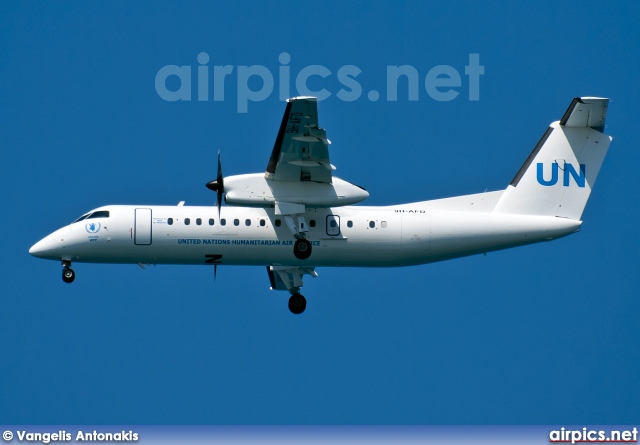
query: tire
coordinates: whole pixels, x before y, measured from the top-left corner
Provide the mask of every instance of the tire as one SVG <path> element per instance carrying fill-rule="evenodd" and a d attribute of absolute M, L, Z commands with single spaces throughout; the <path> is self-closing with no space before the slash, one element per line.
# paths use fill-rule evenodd
<path fill-rule="evenodd" d="M 310 242 L 305 239 L 298 239 L 294 245 L 294 254 L 296 258 L 303 260 L 309 258 L 312 252 L 312 247 Z"/>
<path fill-rule="evenodd" d="M 306 298 L 299 294 L 295 294 L 290 297 L 288 305 L 289 309 L 292 313 L 297 315 L 303 313 L 306 308 Z"/>
<path fill-rule="evenodd" d="M 62 273 L 62 278 L 65 283 L 72 283 L 75 279 L 75 272 L 71 269 L 64 269 Z"/>

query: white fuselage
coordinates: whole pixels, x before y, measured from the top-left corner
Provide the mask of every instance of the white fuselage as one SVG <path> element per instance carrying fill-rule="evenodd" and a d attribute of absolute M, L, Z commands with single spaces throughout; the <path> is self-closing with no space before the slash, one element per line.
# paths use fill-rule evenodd
<path fill-rule="evenodd" d="M 37 257 L 74 262 L 105 263 L 254 265 L 271 266 L 358 266 L 379 267 L 423 264 L 559 238 L 579 230 L 581 222 L 565 218 L 495 213 L 491 210 L 503 191 L 447 199 L 383 207 L 348 206 L 333 208 L 311 208 L 306 210 L 305 217 L 309 227 L 306 237 L 312 245 L 312 255 L 304 260 L 295 258 L 292 247 L 295 240 L 281 217 L 272 209 L 224 206 L 220 211 L 214 206 L 183 206 L 113 205 L 101 207 L 93 211 L 108 211 L 109 216 L 86 219 L 68 225 L 47 236 L 31 248 L 30 252 Z"/>

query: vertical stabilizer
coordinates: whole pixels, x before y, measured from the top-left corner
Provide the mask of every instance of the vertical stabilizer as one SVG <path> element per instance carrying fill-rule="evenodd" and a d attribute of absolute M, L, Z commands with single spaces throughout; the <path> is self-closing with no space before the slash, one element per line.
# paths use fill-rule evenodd
<path fill-rule="evenodd" d="M 574 99 L 560 121 L 551 124 L 512 181 L 496 206 L 493 212 L 516 214 L 555 216 L 579 220 L 582 214 L 611 141 L 611 137 L 603 133 L 609 99 L 584 97 Z"/>

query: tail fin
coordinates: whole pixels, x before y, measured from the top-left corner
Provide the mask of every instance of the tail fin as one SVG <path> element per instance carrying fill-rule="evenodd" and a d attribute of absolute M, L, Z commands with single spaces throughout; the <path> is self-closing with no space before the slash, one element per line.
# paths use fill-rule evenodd
<path fill-rule="evenodd" d="M 611 137 L 603 133 L 609 99 L 588 97 L 576 98 L 571 103 L 561 120 L 551 124 L 501 197 L 493 212 L 505 213 L 564 217 L 579 220 L 582 214 L 611 141 Z"/>

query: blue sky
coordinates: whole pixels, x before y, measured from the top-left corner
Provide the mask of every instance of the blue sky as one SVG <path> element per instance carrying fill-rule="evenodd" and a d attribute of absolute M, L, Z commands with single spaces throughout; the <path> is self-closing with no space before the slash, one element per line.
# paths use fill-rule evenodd
<path fill-rule="evenodd" d="M 640 6 L 634 2 L 538 2 L 530 5 L 502 2 L 291 3 L 209 2 L 87 3 L 3 2 L 0 6 L 0 146 L 4 168 L 0 179 L 3 208 L 0 309 L 0 423 L 31 424 L 499 424 L 632 423 L 640 416 L 640 283 L 638 277 L 638 160 Z M 333 143 L 330 156 L 339 176 L 369 189 L 368 205 L 387 205 L 505 188 L 550 122 L 560 118 L 574 95 L 611 97 L 606 132 L 615 138 L 584 214 L 582 232 L 559 241 L 419 267 L 388 269 L 318 269 L 318 279 L 306 279 L 307 312 L 297 318 L 286 310 L 287 293 L 271 291 L 263 268 L 220 267 L 215 284 L 212 269 L 204 267 L 77 264 L 74 285 L 62 283 L 59 264 L 30 257 L 27 249 L 39 239 L 91 209 L 107 204 L 213 205 L 216 196 L 203 186 L 215 177 L 216 153 L 221 150 L 225 175 L 264 171 L 284 108 L 277 91 L 283 51 L 289 54 L 292 92 L 296 74 L 309 65 L 323 65 L 332 75 L 308 80 L 310 89 L 325 88 L 333 94 L 319 104 L 319 119 Z M 208 66 L 235 66 L 224 89 L 225 100 L 198 101 L 195 79 L 193 101 L 164 101 L 155 89 L 156 74 L 164 65 L 193 66 L 194 80 L 201 51 L 211 56 Z M 238 67 L 262 65 L 275 76 L 275 92 L 238 113 Z M 461 73 L 460 95 L 451 101 L 434 101 L 422 86 L 428 71 L 445 64 Z M 419 100 L 409 101 L 402 85 L 397 102 L 386 100 L 386 68 L 410 64 L 420 75 Z M 337 71 L 348 64 L 359 68 L 362 97 L 349 103 L 338 98 Z M 463 74 L 471 54 L 478 54 L 485 73 L 480 78 L 478 101 L 469 101 L 469 77 Z M 367 99 L 370 90 L 381 92 L 378 102 Z M 257 91 L 262 83 L 255 77 L 248 86 Z"/>

